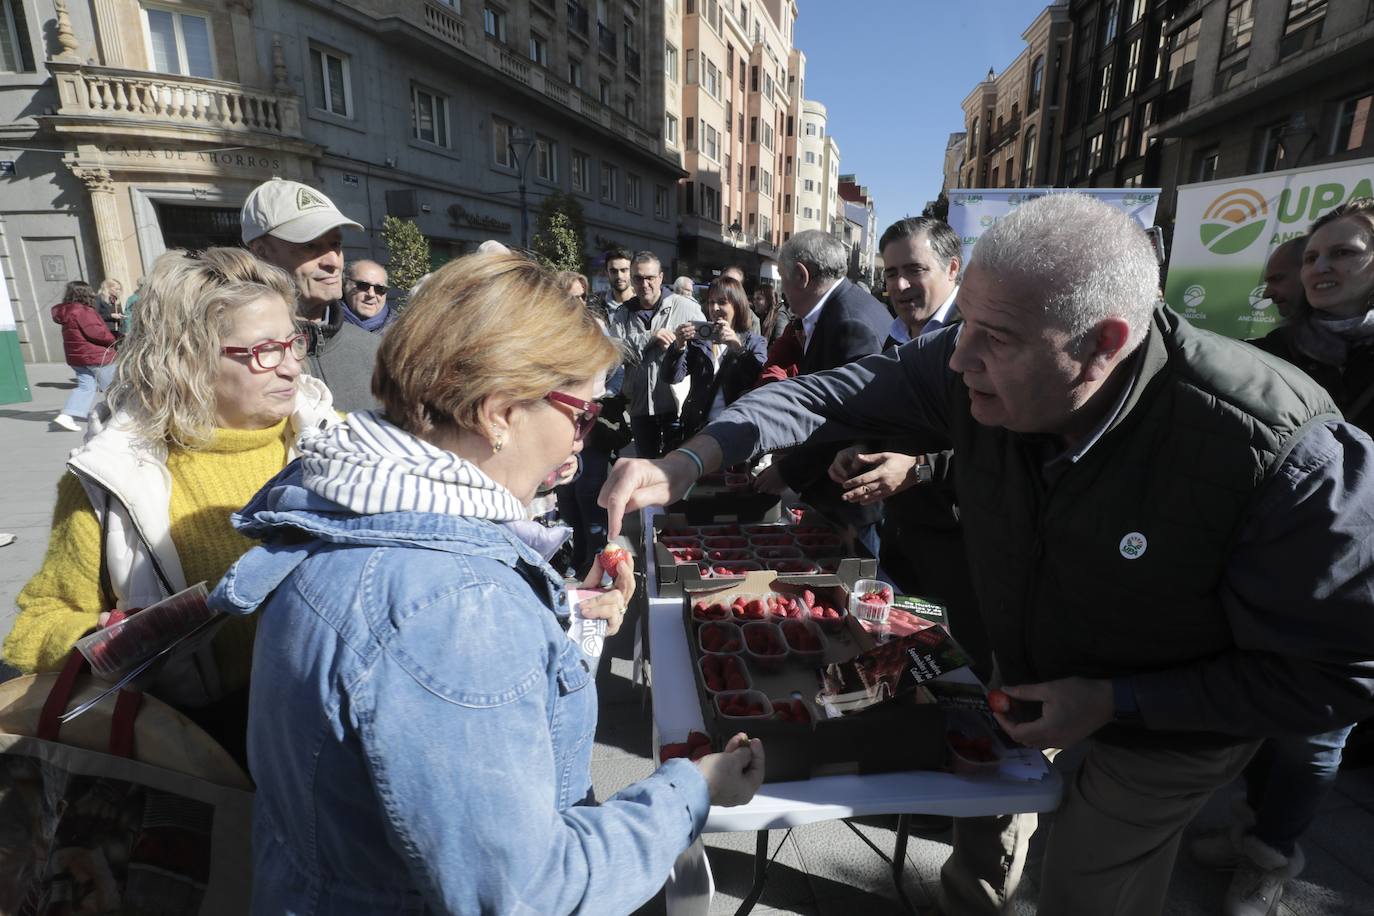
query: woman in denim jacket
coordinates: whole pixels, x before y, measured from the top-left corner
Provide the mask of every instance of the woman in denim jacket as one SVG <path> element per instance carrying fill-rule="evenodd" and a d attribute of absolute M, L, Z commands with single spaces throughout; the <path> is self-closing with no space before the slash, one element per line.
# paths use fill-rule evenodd
<path fill-rule="evenodd" d="M 591 796 L 590 761 L 596 717 L 594 665 L 567 633 L 570 606 L 560 578 L 547 564 L 546 529 L 520 521 L 538 483 L 581 448 L 598 383 L 617 353 L 588 312 L 561 291 L 552 275 L 518 255 L 477 255 L 452 262 L 433 275 L 383 341 L 372 384 L 384 411 L 353 413 L 345 424 L 302 441 L 302 458 L 269 483 L 234 520 L 240 531 L 263 542 L 230 569 L 211 600 L 230 614 L 262 610 L 254 659 L 248 757 L 256 786 L 254 913 L 628 913 L 657 892 L 675 859 L 699 834 L 710 805 L 747 802 L 762 779 L 762 748 L 742 735 L 697 764 L 677 759 L 598 805 Z M 623 563 L 603 600 L 582 605 L 583 616 L 605 618 L 614 633 L 633 588 L 632 570 Z"/>

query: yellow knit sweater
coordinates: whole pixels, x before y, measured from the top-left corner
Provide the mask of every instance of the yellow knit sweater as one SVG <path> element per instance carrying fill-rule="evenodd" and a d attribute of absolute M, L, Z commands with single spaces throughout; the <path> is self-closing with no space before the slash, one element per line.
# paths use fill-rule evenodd
<path fill-rule="evenodd" d="M 172 481 L 169 510 L 170 532 L 188 585 L 204 580 L 212 589 L 231 564 L 254 543 L 231 528 L 229 515 L 243 506 L 268 480 L 285 466 L 290 452 L 286 420 L 270 428 L 250 431 L 219 429 L 210 444 L 194 451 L 172 450 L 166 462 Z M 24 672 L 58 668 L 75 641 L 95 626 L 99 613 L 113 608 L 113 597 L 100 593 L 102 547 L 99 523 L 78 479 L 69 472 L 60 479 L 48 549 L 41 569 L 26 585 L 18 597 L 19 614 L 2 650 L 5 661 Z M 257 617 L 231 619 L 217 634 L 214 646 L 226 690 L 247 686 Z"/>

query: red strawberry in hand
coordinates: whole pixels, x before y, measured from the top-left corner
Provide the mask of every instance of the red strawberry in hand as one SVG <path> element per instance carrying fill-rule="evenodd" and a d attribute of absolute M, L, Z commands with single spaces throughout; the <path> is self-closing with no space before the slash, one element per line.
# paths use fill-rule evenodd
<path fill-rule="evenodd" d="M 618 567 L 629 559 L 629 552 L 624 548 L 615 544 L 608 544 L 598 555 L 598 561 L 605 574 L 613 578 Z"/>

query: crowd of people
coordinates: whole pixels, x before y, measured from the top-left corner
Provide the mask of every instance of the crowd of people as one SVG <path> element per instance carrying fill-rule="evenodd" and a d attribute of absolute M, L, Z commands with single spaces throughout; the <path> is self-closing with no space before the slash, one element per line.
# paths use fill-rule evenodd
<path fill-rule="evenodd" d="M 701 284 L 680 276 L 669 287 L 655 252 L 607 251 L 597 284 L 492 243 L 431 273 L 398 310 L 381 263 L 343 260 L 343 230 L 360 227 L 315 188 L 274 178 L 255 189 L 242 209 L 242 247 L 163 254 L 127 300 L 118 281 L 71 284 L 53 313 L 78 382 L 54 428 L 87 432 L 61 480 L 44 565 L 23 589 L 3 659 L 23 672 L 59 668 L 77 638 L 202 580 L 227 619 L 202 651 L 163 668 L 149 690 L 187 715 L 247 767 L 255 783 L 254 902 L 259 912 L 360 913 L 415 907 L 445 912 L 629 912 L 655 893 L 714 805 L 746 803 L 762 782 L 764 746 L 743 733 L 696 763 L 675 759 L 605 800 L 590 791 L 596 666 L 566 634 L 573 612 L 620 629 L 635 585 L 632 562 L 607 571 L 600 553 L 631 509 L 677 502 L 707 471 L 745 465 L 759 494 L 792 494 L 849 532 L 900 591 L 937 599 L 983 680 L 1042 707 L 1033 721 L 999 720 L 1012 738 L 1047 752 L 1086 747 L 1057 812 L 1040 882 L 1040 913 L 1160 914 L 1183 829 L 1212 792 L 1243 776 L 1234 827 L 1194 838 L 1189 854 L 1233 873 L 1227 916 L 1266 913 L 1304 862 L 1300 841 L 1336 776 L 1346 740 L 1374 701 L 1374 561 L 1368 556 L 1374 456 L 1374 199 L 1343 203 L 1271 255 L 1264 282 L 1285 323 L 1254 346 L 1199 331 L 1159 302 L 1160 269 L 1147 237 L 1130 219 L 1080 194 L 1053 194 L 1024 204 L 983 234 L 966 265 L 955 232 L 935 218 L 902 218 L 880 237 L 886 304 L 848 277 L 845 247 L 824 231 L 797 232 L 780 249 L 776 287 L 727 264 Z M 957 819 L 939 896 L 946 914 L 1000 913 L 1018 887 L 1035 816 Z M 530 506 L 551 490 L 562 526 L 538 524 Z"/>

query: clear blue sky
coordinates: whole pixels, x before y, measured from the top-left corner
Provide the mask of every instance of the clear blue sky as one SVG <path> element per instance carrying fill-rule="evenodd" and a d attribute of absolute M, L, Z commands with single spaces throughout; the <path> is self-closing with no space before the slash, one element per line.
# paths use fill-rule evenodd
<path fill-rule="evenodd" d="M 999 74 L 1025 46 L 1021 34 L 1047 3 L 1034 0 L 800 0 L 794 41 L 807 57 L 806 97 L 827 105 L 829 129 L 840 148 L 840 172 L 855 173 L 860 183 L 868 186 L 876 202 L 878 231 L 905 214 L 918 215 L 927 201 L 935 198 L 941 188 L 944 150 L 949 133 L 963 129 L 960 103 L 992 66 Z"/>

